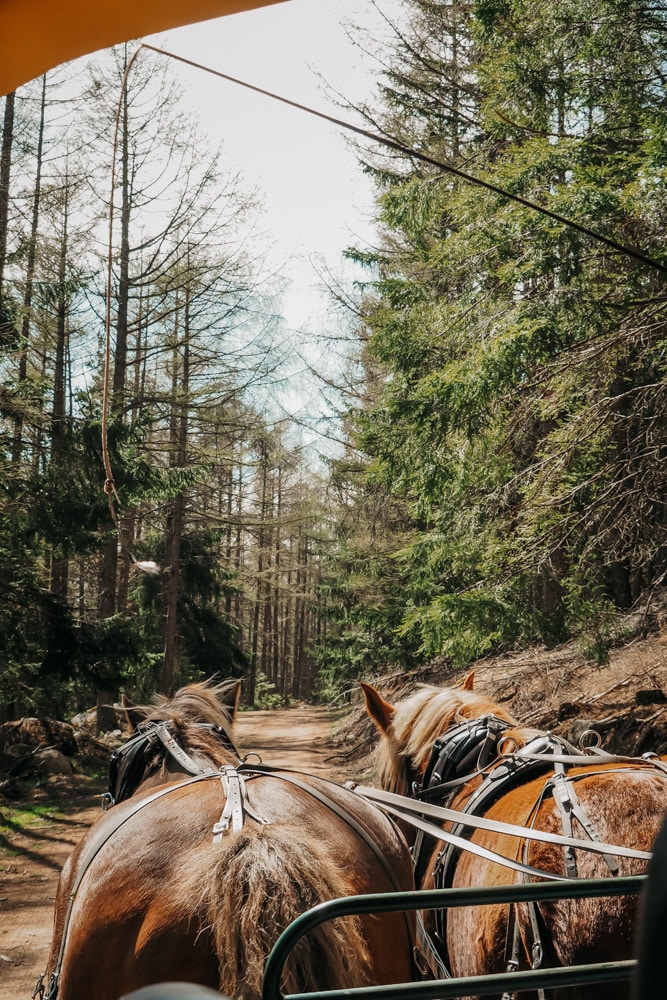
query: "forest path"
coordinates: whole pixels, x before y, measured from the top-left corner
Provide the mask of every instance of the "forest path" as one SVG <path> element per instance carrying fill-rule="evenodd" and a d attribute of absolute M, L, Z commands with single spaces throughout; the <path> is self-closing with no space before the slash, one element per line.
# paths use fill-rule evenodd
<path fill-rule="evenodd" d="M 71 809 L 61 803 L 57 806 L 59 816 L 22 830 L 18 825 L 5 836 L 0 836 L 0 1000 L 29 1000 L 37 978 L 44 971 L 52 930 L 53 908 L 59 874 L 66 859 L 87 829 L 100 815 L 99 798 L 94 806 L 90 797 L 84 802 L 73 802 Z M 274 764 L 342 780 L 346 777 L 328 758 L 332 753 L 330 739 L 334 724 L 341 714 L 322 707 L 301 706 L 291 709 L 240 713 L 234 728 L 239 753 L 257 752 L 265 764 Z"/>

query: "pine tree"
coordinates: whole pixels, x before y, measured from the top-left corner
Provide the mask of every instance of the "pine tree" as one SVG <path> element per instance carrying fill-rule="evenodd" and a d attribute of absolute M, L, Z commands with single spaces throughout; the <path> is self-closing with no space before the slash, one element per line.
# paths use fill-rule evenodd
<path fill-rule="evenodd" d="M 446 652 L 462 661 L 516 641 L 556 640 L 586 628 L 603 643 L 606 619 L 659 584 L 665 574 L 664 494 L 664 310 L 660 273 L 568 227 L 493 193 L 393 154 L 391 163 L 375 161 L 386 238 L 379 252 L 357 254 L 380 274 L 366 306 L 367 350 L 382 372 L 382 391 L 358 417 L 356 442 L 372 460 L 365 480 L 407 504 L 416 529 L 396 542 L 395 559 L 406 575 L 404 616 L 398 627 L 385 615 L 399 661 L 399 642 L 409 641 L 425 656 Z M 394 69 L 376 117 L 401 139 L 504 189 L 659 258 L 666 219 L 660 191 L 664 167 L 664 9 L 653 3 L 570 0 L 555 11 L 534 0 L 479 0 L 475 3 L 426 6 L 448 34 L 447 65 L 455 58 L 450 18 L 466 13 L 465 65 L 443 74 L 442 118 L 439 124 L 422 83 L 423 65 L 411 34 L 401 39 Z M 446 110 L 459 105 L 462 79 L 472 99 L 466 129 Z M 426 5 L 414 2 L 411 28 L 420 32 Z"/>

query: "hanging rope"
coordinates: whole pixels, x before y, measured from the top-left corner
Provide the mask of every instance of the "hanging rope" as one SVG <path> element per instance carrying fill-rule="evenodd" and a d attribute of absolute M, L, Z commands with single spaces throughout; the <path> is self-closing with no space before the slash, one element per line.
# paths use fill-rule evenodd
<path fill-rule="evenodd" d="M 123 101 L 126 97 L 127 80 L 131 69 L 141 50 L 144 46 L 140 44 L 127 64 L 123 75 L 116 113 L 112 154 L 111 175 L 111 187 L 109 205 L 105 326 L 105 340 L 101 428 L 102 452 L 105 474 L 104 492 L 107 496 L 112 520 L 115 526 L 120 545 L 137 569 L 150 575 L 158 575 L 162 570 L 154 561 L 138 561 L 124 541 L 116 507 L 116 502 L 120 508 L 120 499 L 117 493 L 110 458 L 108 442 L 108 425 L 111 400 L 110 383 L 111 357 L 112 353 L 111 345 L 113 274 L 112 276 L 113 249 L 114 195 L 115 191 L 118 138 Z"/>

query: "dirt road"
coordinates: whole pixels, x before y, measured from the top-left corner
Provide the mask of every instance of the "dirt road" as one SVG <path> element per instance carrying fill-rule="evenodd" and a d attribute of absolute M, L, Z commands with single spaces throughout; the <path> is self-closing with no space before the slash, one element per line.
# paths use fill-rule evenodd
<path fill-rule="evenodd" d="M 91 800 L 68 813 L 66 818 L 49 821 L 26 832 L 9 832 L 6 845 L 0 842 L 0 1000 L 29 1000 L 38 976 L 44 969 L 51 935 L 53 906 L 59 873 L 66 858 L 87 829 L 100 815 L 100 807 Z M 330 736 L 337 716 L 325 709 L 306 706 L 287 710 L 247 712 L 239 715 L 235 728 L 237 744 L 240 752 L 256 751 L 264 762 L 287 766 L 341 780 L 349 777 L 331 761 Z"/>

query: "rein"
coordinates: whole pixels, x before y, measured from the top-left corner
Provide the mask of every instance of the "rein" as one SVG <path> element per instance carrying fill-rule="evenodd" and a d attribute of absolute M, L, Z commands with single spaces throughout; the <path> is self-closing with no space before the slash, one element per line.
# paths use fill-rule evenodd
<path fill-rule="evenodd" d="M 606 843 L 575 838 L 494 820 L 441 806 L 437 806 L 393 793 L 349 783 L 346 787 L 350 788 L 362 797 L 378 804 L 386 811 L 439 840 L 453 844 L 462 849 L 494 861 L 506 867 L 519 871 L 525 871 L 526 866 L 466 840 L 423 820 L 422 816 L 523 839 L 538 841 L 600 854 L 612 854 L 622 857 L 648 861 L 652 856 L 651 852 Z M 543 878 L 561 880 L 566 877 L 531 867 L 528 873 Z"/>
<path fill-rule="evenodd" d="M 566 741 L 547 733 L 534 737 L 523 749 L 501 753 L 505 730 L 512 727 L 506 721 L 490 715 L 461 723 L 435 741 L 421 783 L 412 781 L 412 797 L 352 784 L 347 786 L 417 831 L 412 852 L 418 886 L 430 864 L 434 884 L 442 889 L 451 883 L 460 855 L 465 852 L 518 873 L 518 881 L 547 880 L 558 882 L 578 877 L 575 851 L 582 850 L 602 857 L 612 877 L 619 873 L 618 858 L 649 861 L 653 853 L 604 842 L 576 794 L 575 782 L 595 775 L 625 771 L 667 771 L 667 767 L 651 753 L 641 758 L 611 755 L 596 747 L 582 754 Z M 451 977 L 446 958 L 446 910 L 435 913 L 436 928 L 427 930 L 422 913 L 417 913 L 417 932 L 422 971 L 443 980 Z M 537 778 L 543 778 L 543 785 L 526 826 L 490 819 L 485 813 L 509 791 Z M 557 845 L 564 851 L 566 875 L 528 865 L 530 841 Z M 531 968 L 539 968 L 543 962 L 545 928 L 535 903 L 526 904 L 532 947 L 523 941 Z M 509 908 L 505 954 L 506 972 L 518 970 L 521 935 L 514 905 Z M 518 839 L 516 857 L 508 857 L 470 840 L 476 829 Z M 561 834 L 535 829 L 537 811 L 548 795 L 552 797 L 563 828 Z M 446 806 L 463 786 L 478 781 L 461 811 Z M 425 848 L 425 836 L 444 845 L 433 861 L 433 847 Z M 574 838 L 572 820 L 578 821 L 588 839 Z M 568 774 L 568 768 L 581 768 L 578 774 Z M 538 991 L 539 1000 L 544 1000 L 544 992 Z"/>

